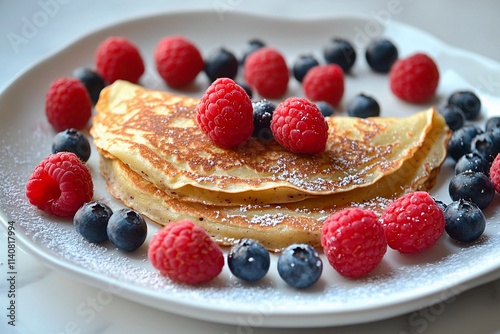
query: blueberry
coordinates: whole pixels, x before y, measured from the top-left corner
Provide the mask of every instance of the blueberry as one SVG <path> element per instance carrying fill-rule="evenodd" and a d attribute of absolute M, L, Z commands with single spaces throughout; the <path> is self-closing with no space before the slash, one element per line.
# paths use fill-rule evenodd
<path fill-rule="evenodd" d="M 395 62 L 399 57 L 398 50 L 394 44 L 390 40 L 386 39 L 378 39 L 371 42 L 368 46 L 365 52 L 365 57 L 369 66 L 373 71 L 381 73 L 388 73 Z"/>
<path fill-rule="evenodd" d="M 88 140 L 82 133 L 75 129 L 71 128 L 60 132 L 53 138 L 52 147 L 52 153 L 54 154 L 60 152 L 71 152 L 75 154 L 81 161 L 86 162 L 89 158 L 91 154 L 91 149 L 90 144 Z"/>
<path fill-rule="evenodd" d="M 364 94 L 360 94 L 356 96 L 349 104 L 347 108 L 347 112 L 349 116 L 356 117 L 364 118 L 371 117 L 380 116 L 380 107 L 377 101 L 372 97 Z"/>
<path fill-rule="evenodd" d="M 219 48 L 210 54 L 205 61 L 205 66 L 204 70 L 209 79 L 213 82 L 218 78 L 226 77 L 233 79 L 236 77 L 238 70 L 239 65 L 237 59 L 233 53 L 224 48 Z"/>
<path fill-rule="evenodd" d="M 76 231 L 84 237 L 88 241 L 92 243 L 99 243 L 108 240 L 107 229 L 108 221 L 113 212 L 106 204 L 98 202 L 88 202 L 83 205 L 74 215 L 73 221 Z"/>
<path fill-rule="evenodd" d="M 484 232 L 486 225 L 486 219 L 481 209 L 476 205 L 470 202 L 462 200 L 452 202 L 444 212 L 445 220 L 445 230 L 452 239 L 462 242 L 471 242 L 477 240 Z"/>
<path fill-rule="evenodd" d="M 484 132 L 479 134 L 472 140 L 471 145 L 471 152 L 476 153 L 480 155 L 490 163 L 492 163 L 496 156 L 499 152 L 499 147 L 495 144 L 495 140 L 492 135 L 492 132 Z"/>
<path fill-rule="evenodd" d="M 448 154 L 456 161 L 462 156 L 468 153 L 471 153 L 471 144 L 473 139 L 479 134 L 484 132 L 481 128 L 475 125 L 466 125 L 452 133 L 451 139 L 450 139 L 448 147 Z"/>
<path fill-rule="evenodd" d="M 318 101 L 316 104 L 319 109 L 324 117 L 329 117 L 334 115 L 335 114 L 335 110 L 333 106 L 327 102 L 323 101 Z"/>
<path fill-rule="evenodd" d="M 455 166 L 455 175 L 462 173 L 467 171 L 480 172 L 486 175 L 489 175 L 490 164 L 483 156 L 479 154 L 474 152 L 475 153 L 469 153 L 462 156 L 457 162 Z"/>
<path fill-rule="evenodd" d="M 89 94 L 94 105 L 96 104 L 99 98 L 101 90 L 106 86 L 105 80 L 96 72 L 90 69 L 82 67 L 78 67 L 80 68 L 75 69 L 73 73 L 74 77 L 82 82 L 86 88 Z"/>
<path fill-rule="evenodd" d="M 462 109 L 455 105 L 452 105 L 448 104 L 438 109 L 439 113 L 443 116 L 448 126 L 452 131 L 456 131 L 457 130 L 463 126 L 465 122 L 465 116 L 462 110 Z"/>
<path fill-rule="evenodd" d="M 500 128 L 500 117 L 492 117 L 488 119 L 485 126 L 485 130 L 486 132 L 493 131 L 498 128 Z"/>
<path fill-rule="evenodd" d="M 292 70 L 293 74 L 297 81 L 302 82 L 303 79 L 307 73 L 311 68 L 319 65 L 319 63 L 314 56 L 310 55 L 301 55 L 295 62 L 293 65 Z"/>
<path fill-rule="evenodd" d="M 490 205 L 495 195 L 495 190 L 492 182 L 484 173 L 468 171 L 455 175 L 451 180 L 449 186 L 449 193 L 452 201 L 463 200 L 469 201 L 477 205 L 480 209 L 484 209 Z"/>
<path fill-rule="evenodd" d="M 262 279 L 267 273 L 270 267 L 270 256 L 268 251 L 262 244 L 255 240 L 246 238 L 241 240 L 232 246 L 228 254 L 228 266 L 233 275 L 242 280 L 253 282 Z"/>
<path fill-rule="evenodd" d="M 434 200 L 435 202 L 440 208 L 443 212 L 446 210 L 447 206 L 447 204 L 442 201 L 434 199 L 436 200 Z"/>
<path fill-rule="evenodd" d="M 306 244 L 293 244 L 283 250 L 279 257 L 277 267 L 280 277 L 289 285 L 295 288 L 306 288 L 314 284 L 320 277 L 322 273 L 323 267 L 322 261 L 315 249 L 311 246 Z"/>
<path fill-rule="evenodd" d="M 251 100 L 253 98 L 253 94 L 252 90 L 246 83 L 238 82 L 237 84 L 244 89 L 247 94 Z"/>
<path fill-rule="evenodd" d="M 472 120 L 476 118 L 479 114 L 481 110 L 481 102 L 477 95 L 470 91 L 459 91 L 454 93 L 450 96 L 448 100 L 448 104 L 456 105 L 461 108 L 467 120 Z"/>
<path fill-rule="evenodd" d="M 253 136 L 264 142 L 271 140 L 273 136 L 270 126 L 272 118 L 273 113 L 276 107 L 273 103 L 265 99 L 253 103 L 253 107 L 254 127 Z"/>
<path fill-rule="evenodd" d="M 334 38 L 331 42 L 326 45 L 323 51 L 323 55 L 326 62 L 332 64 L 336 64 L 340 66 L 346 74 L 351 69 L 355 62 L 356 58 L 356 52 L 354 48 L 350 42 L 344 39 L 340 38 Z"/>
<path fill-rule="evenodd" d="M 240 64 L 244 64 L 245 61 L 248 56 L 249 55 L 260 48 L 265 47 L 266 45 L 262 40 L 256 39 L 252 39 L 250 40 L 249 40 L 243 53 L 243 55 L 240 61 Z"/>
<path fill-rule="evenodd" d="M 141 246 L 145 241 L 147 234 L 147 225 L 142 215 L 135 211 L 130 209 L 125 208 L 114 212 L 108 221 L 107 232 L 109 239 L 118 249 L 128 252 L 132 252 Z"/>

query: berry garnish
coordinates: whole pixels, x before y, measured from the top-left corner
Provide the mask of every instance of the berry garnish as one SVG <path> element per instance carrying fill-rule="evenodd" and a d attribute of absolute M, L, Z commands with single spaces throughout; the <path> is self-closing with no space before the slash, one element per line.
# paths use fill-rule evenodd
<path fill-rule="evenodd" d="M 92 110 L 92 102 L 84 84 L 75 78 L 64 78 L 55 79 L 51 84 L 46 94 L 45 101 L 45 110 L 48 121 L 56 131 L 61 131 L 70 128 L 83 129 L 87 124 L 91 116 Z"/>
<path fill-rule="evenodd" d="M 270 140 L 274 137 L 270 128 L 273 113 L 276 107 L 273 103 L 264 99 L 253 103 L 254 130 L 252 136 L 257 138 L 260 140 L 265 142 Z"/>
<path fill-rule="evenodd" d="M 137 46 L 125 37 L 115 36 L 110 36 L 98 45 L 95 56 L 95 62 L 96 70 L 106 82 L 110 84 L 117 80 L 125 80 L 133 83 L 137 83 L 145 70 L 144 63 Z"/>
<path fill-rule="evenodd" d="M 335 114 L 335 110 L 332 105 L 327 102 L 323 101 L 318 101 L 316 104 L 319 109 L 324 117 L 329 117 L 334 115 Z"/>
<path fill-rule="evenodd" d="M 295 97 L 291 97 L 278 105 L 274 111 L 271 123 L 271 129 L 274 136 L 278 143 L 294 153 L 314 154 L 324 152 L 328 136 L 328 125 L 324 117 L 318 107 L 313 103 L 306 99 Z"/>
<path fill-rule="evenodd" d="M 324 101 L 333 106 L 337 106 L 342 98 L 344 91 L 344 73 L 340 66 L 333 64 L 321 65 L 311 68 L 307 73 L 302 82 L 302 85 L 305 96 L 312 101 Z"/>
<path fill-rule="evenodd" d="M 380 107 L 376 99 L 370 96 L 363 94 L 357 94 L 347 107 L 347 112 L 349 116 L 354 117 L 365 118 L 372 117 L 376 117 L 380 116 Z"/>
<path fill-rule="evenodd" d="M 495 139 L 493 135 L 493 131 L 485 132 L 481 133 L 474 137 L 471 143 L 471 151 L 480 155 L 490 163 L 494 160 L 497 154 L 500 153 L 500 146 L 498 146 Z"/>
<path fill-rule="evenodd" d="M 277 267 L 279 275 L 287 284 L 295 288 L 301 289 L 309 287 L 318 281 L 322 273 L 323 267 L 322 261 L 315 249 L 311 246 L 306 244 L 292 244 L 283 250 L 280 255 L 278 260 Z"/>
<path fill-rule="evenodd" d="M 79 131 L 73 128 L 69 128 L 56 134 L 53 140 L 52 145 L 52 153 L 65 152 L 71 152 L 77 155 L 77 156 L 81 161 L 86 162 L 89 158 L 91 154 L 91 149 L 90 144 L 87 138 Z"/>
<path fill-rule="evenodd" d="M 455 166 L 455 175 L 467 171 L 480 172 L 486 175 L 490 174 L 489 173 L 490 165 L 488 161 L 479 154 L 477 153 L 469 153 L 462 156 L 457 162 Z"/>
<path fill-rule="evenodd" d="M 370 68 L 374 71 L 380 73 L 388 73 L 393 65 L 397 60 L 399 55 L 398 50 L 394 44 L 394 43 L 387 39 L 376 39 L 371 42 L 368 46 L 365 52 L 365 57 Z"/>
<path fill-rule="evenodd" d="M 228 266 L 233 275 L 242 280 L 252 282 L 262 279 L 267 273 L 270 267 L 270 256 L 268 250 L 259 242 L 253 239 L 245 239 L 247 238 L 241 240 L 232 246 L 228 254 L 227 260 L 228 262 Z"/>
<path fill-rule="evenodd" d="M 311 68 L 315 66 L 319 65 L 319 63 L 313 55 L 301 55 L 294 63 L 292 69 L 292 71 L 294 76 L 297 81 L 302 82 L 304 77 Z"/>
<path fill-rule="evenodd" d="M 182 88 L 192 83 L 204 67 L 204 62 L 201 54 L 197 47 L 192 42 L 181 36 L 171 36 L 161 39 L 158 43 L 154 51 L 154 58 L 157 71 L 164 81 L 170 86 L 176 88 Z"/>
<path fill-rule="evenodd" d="M 87 202 L 77 210 L 74 216 L 73 221 L 76 230 L 83 238 L 92 243 L 99 243 L 108 240 L 107 227 L 109 219 L 113 213 L 110 207 L 101 202 Z"/>
<path fill-rule="evenodd" d="M 284 56 L 274 48 L 268 47 L 262 47 L 251 53 L 246 59 L 244 66 L 244 76 L 245 80 L 251 88 L 258 92 L 259 95 L 264 98 L 279 98 L 283 96 L 287 90 L 289 78 L 289 71 Z"/>
<path fill-rule="evenodd" d="M 83 204 L 90 201 L 93 195 L 93 184 L 92 177 L 87 167 L 74 153 L 66 152 L 60 152 L 49 156 L 37 165 L 27 181 L 26 188 L 26 195 L 30 203 L 34 205 L 38 208 L 50 214 L 63 217 L 72 217 Z"/>
<path fill-rule="evenodd" d="M 443 211 L 434 200 L 427 192 L 419 191 L 407 194 L 389 204 L 382 215 L 382 220 L 388 244 L 392 248 L 402 253 L 418 253 L 433 246 L 439 239 L 443 233 L 445 224 Z"/>
<path fill-rule="evenodd" d="M 114 212 L 109 218 L 107 228 L 107 234 L 110 241 L 120 250 L 127 252 L 132 252 L 139 248 L 145 241 L 147 234 L 147 225 L 142 215 L 135 211 L 127 208 L 123 208 Z"/>
<path fill-rule="evenodd" d="M 174 222 L 167 225 L 154 235 L 149 244 L 148 257 L 154 267 L 159 270 L 161 274 L 176 282 L 192 285 L 202 284 L 210 281 L 220 274 L 224 265 L 224 257 L 222 252 L 217 245 L 210 237 L 206 231 L 189 220 L 181 220 L 183 221 Z"/>
<path fill-rule="evenodd" d="M 481 102 L 477 95 L 471 91 L 459 91 L 454 93 L 450 96 L 448 100 L 448 104 L 455 105 L 459 107 L 463 112 L 467 120 L 472 120 L 476 118 L 479 114 L 481 110 Z"/>
<path fill-rule="evenodd" d="M 467 171 L 456 175 L 451 180 L 449 186 L 449 195 L 453 201 L 462 200 L 469 201 L 477 205 L 480 209 L 484 209 L 490 205 L 494 197 L 495 193 L 494 185 L 491 181 L 485 174 L 478 172 Z"/>
<path fill-rule="evenodd" d="M 354 48 L 350 42 L 344 39 L 340 38 L 334 38 L 324 47 L 323 51 L 323 55 L 326 62 L 330 64 L 336 64 L 340 66 L 345 73 L 349 72 L 355 62 L 356 58 L 356 52 Z"/>
<path fill-rule="evenodd" d="M 481 128 L 475 125 L 466 125 L 461 128 L 453 132 L 450 139 L 448 146 L 448 153 L 456 162 L 462 156 L 468 153 L 471 153 L 471 144 L 474 138 L 479 134 L 484 132 Z"/>
<path fill-rule="evenodd" d="M 233 53 L 224 48 L 218 48 L 211 53 L 205 60 L 205 65 L 204 70 L 210 81 L 212 82 L 219 78 L 225 77 L 233 79 L 235 78 L 239 68 L 239 64 L 237 59 Z"/>
<path fill-rule="evenodd" d="M 372 211 L 353 208 L 343 210 L 333 214 L 327 218 L 323 226 L 322 231 L 321 241 L 326 257 L 333 268 L 343 276 L 351 278 L 358 278 L 366 275 L 378 266 L 387 250 L 387 242 L 383 227 L 380 223 L 376 214 Z"/>
<path fill-rule="evenodd" d="M 241 144 L 250 138 L 253 132 L 254 127 L 252 102 L 246 92 L 230 78 L 221 78 L 214 81 L 205 92 L 200 101 L 197 111 L 197 121 L 201 129 L 210 139 L 215 144 L 223 148 L 234 148 Z"/>
<path fill-rule="evenodd" d="M 390 88 L 397 97 L 407 102 L 414 103 L 422 103 L 428 101 L 434 96 L 438 86 L 440 74 L 437 66 L 433 59 L 427 55 L 422 53 L 417 53 L 406 58 L 397 60 L 392 67 L 389 73 Z"/>
<path fill-rule="evenodd" d="M 496 157 L 493 161 L 490 168 L 489 173 L 490 179 L 496 191 L 496 192 L 500 193 L 500 154 L 496 156 Z"/>
<path fill-rule="evenodd" d="M 444 213 L 445 220 L 446 222 L 445 229 L 447 233 L 451 238 L 461 242 L 471 242 L 477 240 L 484 232 L 486 225 L 486 219 L 481 209 L 476 205 L 470 202 L 461 200 L 450 203 Z"/>
<path fill-rule="evenodd" d="M 438 111 L 444 118 L 448 126 L 452 131 L 456 131 L 457 130 L 463 126 L 465 122 L 465 116 L 461 108 L 460 108 L 455 105 L 452 105 L 448 104 L 438 109 Z"/>
<path fill-rule="evenodd" d="M 82 67 L 78 67 L 80 68 L 75 69 L 73 73 L 74 77 L 83 83 L 87 90 L 91 98 L 93 104 L 95 105 L 99 98 L 101 90 L 106 86 L 104 79 L 96 72 L 90 69 Z"/>

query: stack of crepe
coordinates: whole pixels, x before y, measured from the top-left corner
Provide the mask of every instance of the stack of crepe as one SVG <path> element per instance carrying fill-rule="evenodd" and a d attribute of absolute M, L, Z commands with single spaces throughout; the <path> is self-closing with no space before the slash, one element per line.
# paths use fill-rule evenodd
<path fill-rule="evenodd" d="M 229 150 L 216 147 L 201 131 L 196 121 L 197 99 L 160 91 L 152 91 L 124 81 L 118 81 L 103 90 L 97 105 L 91 133 L 100 155 L 101 170 L 111 194 L 160 225 L 183 219 L 189 219 L 205 228 L 220 245 L 229 245 L 242 238 L 255 238 L 272 251 L 278 251 L 293 243 L 306 243 L 320 247 L 321 225 L 330 214 L 347 207 L 362 207 L 381 213 L 389 202 L 410 191 L 430 189 L 445 158 L 449 131 L 443 118 L 432 109 L 420 112 L 405 118 L 376 118 L 330 117 L 327 147 L 324 153 L 316 155 L 293 154 L 273 141 L 263 142 L 253 138 L 236 149 Z"/>

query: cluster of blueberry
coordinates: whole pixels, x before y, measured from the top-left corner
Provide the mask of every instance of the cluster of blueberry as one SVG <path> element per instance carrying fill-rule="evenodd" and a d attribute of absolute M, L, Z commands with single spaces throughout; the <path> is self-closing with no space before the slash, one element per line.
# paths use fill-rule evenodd
<path fill-rule="evenodd" d="M 323 268 L 323 264 L 319 255 L 315 249 L 309 245 L 305 244 L 292 244 L 281 252 L 277 264 L 277 269 L 280 276 L 287 284 L 295 288 L 306 288 L 312 285 L 320 278 Z M 228 254 L 228 267 L 234 276 L 245 281 L 253 282 L 262 279 L 267 273 L 270 267 L 270 256 L 268 250 L 260 243 L 253 239 L 242 239 L 232 246 Z"/>
<path fill-rule="evenodd" d="M 448 155 L 456 161 L 455 173 L 449 185 L 449 193 L 453 202 L 447 206 L 443 204 L 446 222 L 446 231 L 453 239 L 464 242 L 470 242 L 479 238 L 485 230 L 486 222 L 483 212 L 492 202 L 496 193 L 494 183 L 489 176 L 495 159 L 500 152 L 500 117 L 493 117 L 488 120 L 484 129 L 477 125 L 465 123 L 470 120 L 475 120 L 480 115 L 481 107 L 481 100 L 472 91 L 458 91 L 450 95 L 447 104 L 438 109 L 453 132 L 448 146 Z"/>

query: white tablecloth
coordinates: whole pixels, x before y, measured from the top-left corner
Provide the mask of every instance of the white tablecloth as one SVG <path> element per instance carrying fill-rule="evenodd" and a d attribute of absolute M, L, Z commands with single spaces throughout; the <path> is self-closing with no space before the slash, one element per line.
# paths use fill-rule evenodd
<path fill-rule="evenodd" d="M 2 0 L 0 7 L 0 92 L 20 74 L 41 60 L 88 33 L 126 19 L 169 11 L 199 9 L 236 11 L 310 19 L 335 15 L 368 15 L 382 18 L 388 6 L 399 5 L 404 9 L 387 19 L 402 21 L 429 32 L 448 43 L 500 61 L 500 44 L 497 36 L 500 29 L 500 2 L 494 0 L 470 1 L 367 0 L 349 1 L 332 0 L 312 1 L 259 1 L 225 0 L 196 1 L 124 0 L 80 1 L 74 0 Z M 170 333 L 306 333 L 500 333 L 500 280 L 467 291 L 450 302 L 378 322 L 333 328 L 320 328 L 307 330 L 273 329 L 215 324 L 170 314 L 136 304 L 115 295 L 104 303 L 93 303 L 98 296 L 99 290 L 86 286 L 42 265 L 19 248 L 16 253 L 18 269 L 16 296 L 18 305 L 16 327 L 8 326 L 7 309 L 0 311 L 0 333 Z M 0 233 L 0 300 L 4 300 L 8 292 L 6 269 L 7 251 L 5 233 Z M 77 309 L 94 304 L 92 317 L 80 317 Z"/>

